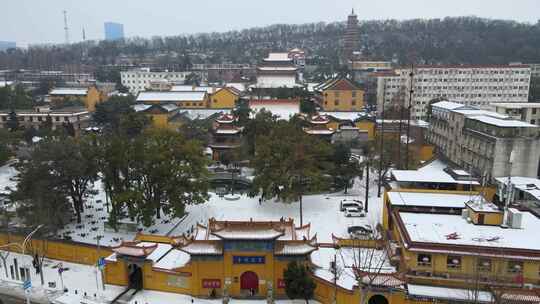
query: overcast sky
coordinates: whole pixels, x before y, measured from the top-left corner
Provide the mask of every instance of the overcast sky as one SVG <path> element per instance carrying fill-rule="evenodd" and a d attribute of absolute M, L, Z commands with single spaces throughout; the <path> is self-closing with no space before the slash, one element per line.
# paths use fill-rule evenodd
<path fill-rule="evenodd" d="M 539 18 L 540 0 L 375 0 L 273 0 L 267 1 L 253 0 L 81 0 L 3 0 L 1 5 L 0 32 L 0 40 L 15 41 L 21 46 L 36 43 L 64 42 L 63 17 L 62 10 L 67 10 L 71 41 L 82 41 L 82 28 L 85 27 L 87 39 L 103 39 L 103 22 L 108 21 L 123 23 L 127 37 L 137 36 L 150 37 L 156 35 L 172 35 L 201 32 L 222 31 L 281 23 L 303 23 L 324 21 L 328 22 L 344 20 L 353 6 L 361 20 L 384 19 L 392 18 L 401 19 L 473 15 L 483 17 L 509 19 L 536 23 Z"/>

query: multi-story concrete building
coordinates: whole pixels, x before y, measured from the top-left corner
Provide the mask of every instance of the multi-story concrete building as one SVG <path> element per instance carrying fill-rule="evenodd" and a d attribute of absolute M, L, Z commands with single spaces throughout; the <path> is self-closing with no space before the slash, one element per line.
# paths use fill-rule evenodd
<path fill-rule="evenodd" d="M 508 116 L 453 102 L 443 101 L 432 104 L 432 112 L 429 130 L 427 137 L 429 142 L 436 146 L 437 153 L 463 168 L 490 179 L 510 174 L 528 177 L 537 177 L 540 155 L 540 128 L 528 123 L 512 119 Z"/>
<path fill-rule="evenodd" d="M 123 85 L 129 89 L 130 93 L 137 95 L 140 91 L 144 91 L 151 88 L 151 83 L 166 80 L 173 83 L 183 84 L 187 76 L 193 72 L 174 72 L 166 71 L 158 72 L 152 71 L 148 68 L 143 68 L 122 72 L 121 73 L 121 81 Z"/>
<path fill-rule="evenodd" d="M 531 77 L 540 77 L 540 64 L 538 63 L 534 64 L 529 64 L 529 66 L 531 70 Z"/>
<path fill-rule="evenodd" d="M 412 87 L 414 91 L 412 98 L 412 117 L 418 119 L 425 119 L 428 114 L 428 106 L 431 101 L 443 98 L 469 105 L 487 109 L 492 102 L 527 102 L 529 97 L 529 91 L 531 72 L 529 65 L 513 64 L 511 65 L 458 65 L 436 66 L 419 66 L 414 68 L 411 78 L 411 68 L 396 69 L 393 73 L 379 77 L 378 84 L 377 104 L 380 109 L 383 102 L 388 103 L 395 102 L 397 95 L 401 101 L 408 105 L 409 93 Z"/>
<path fill-rule="evenodd" d="M 105 22 L 104 24 L 105 36 L 105 40 L 111 41 L 124 39 L 124 28 L 123 24 L 111 22 Z"/>
<path fill-rule="evenodd" d="M 46 125 L 47 121 L 49 121 L 52 130 L 65 127 L 70 124 L 72 125 L 77 135 L 80 130 L 88 127 L 91 119 L 91 115 L 89 111 L 83 107 L 69 107 L 53 110 L 49 107 L 45 106 L 43 107 L 37 107 L 32 110 L 16 110 L 15 113 L 20 126 L 27 128 L 31 128 L 38 129 Z M 10 112 L 0 112 L 0 128 L 6 128 L 11 114 Z"/>
<path fill-rule="evenodd" d="M 535 125 L 540 125 L 540 102 L 532 103 L 495 103 L 491 104 L 494 111 L 500 114 L 507 115 L 514 119 L 523 121 Z"/>

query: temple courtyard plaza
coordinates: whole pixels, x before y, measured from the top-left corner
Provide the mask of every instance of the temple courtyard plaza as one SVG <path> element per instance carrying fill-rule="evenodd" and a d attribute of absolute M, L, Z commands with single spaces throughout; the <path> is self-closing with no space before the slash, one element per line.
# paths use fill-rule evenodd
<path fill-rule="evenodd" d="M 102 236 L 100 246 L 117 246 L 123 241 L 129 241 L 134 239 L 138 231 L 147 234 L 178 236 L 193 231 L 197 223 L 206 224 L 209 219 L 236 221 L 278 221 L 282 218 L 293 218 L 295 223 L 300 224 L 299 202 L 284 203 L 271 200 L 259 202 L 259 197 L 251 198 L 243 195 L 237 200 L 229 200 L 212 192 L 208 201 L 204 204 L 188 206 L 184 217 L 179 219 L 162 216 L 152 227 L 143 227 L 139 225 L 135 231 L 123 231 L 115 232 L 105 227 L 104 223 L 108 217 L 105 196 L 100 183 L 95 183 L 95 189 L 99 191 L 97 195 L 88 198 L 85 211 L 82 217 L 82 223 L 78 224 L 74 221 L 58 233 L 58 238 L 69 238 L 74 241 L 96 245 L 98 236 Z M 332 235 L 339 237 L 347 237 L 347 227 L 354 225 L 369 225 L 374 226 L 381 221 L 382 197 L 377 199 L 377 186 L 374 180 L 370 181 L 369 211 L 366 217 L 348 218 L 339 210 L 341 200 L 349 199 L 365 200 L 365 181 L 356 179 L 352 188 L 345 194 L 341 192 L 303 196 L 303 224 L 310 224 L 310 236 L 316 235 L 318 243 L 333 243 Z M 46 303 L 47 298 L 56 299 L 57 303 L 69 304 L 74 303 L 104 303 L 110 301 L 126 287 L 107 285 L 104 292 L 101 287 L 101 278 L 96 273 L 96 267 L 63 262 L 63 268 L 70 268 L 62 274 L 64 285 L 69 291 L 62 296 L 60 292 L 62 283 L 58 271 L 59 261 L 47 260 L 44 268 L 45 286 L 41 287 L 39 275 L 32 273 L 33 292 L 32 296 L 35 301 Z M 143 290 L 130 300 L 129 304 L 142 303 L 191 303 L 191 296 Z M 12 281 L 0 267 L 0 277 L 1 281 L 0 294 L 22 295 L 21 282 Z M 9 166 L 0 167 L 0 190 L 4 191 L 5 186 L 15 186 L 12 180 L 17 171 Z M 314 253 L 313 261 L 327 266 L 331 257 L 327 257 L 324 251 Z M 7 260 L 9 265 L 15 257 L 23 266 L 26 259 L 31 264 L 30 258 L 11 253 Z M 194 298 L 195 303 L 220 303 L 222 300 L 205 300 Z M 346 251 L 341 258 L 344 266 L 351 266 Z M 355 279 L 343 277 L 343 285 L 351 285 Z M 234 300 L 230 303 L 255 302 L 251 301 Z M 323 267 L 321 277 L 326 275 Z M 53 287 L 48 287 L 51 281 Z M 371 177 L 377 176 L 374 172 Z M 283 301 L 284 304 L 292 301 Z"/>

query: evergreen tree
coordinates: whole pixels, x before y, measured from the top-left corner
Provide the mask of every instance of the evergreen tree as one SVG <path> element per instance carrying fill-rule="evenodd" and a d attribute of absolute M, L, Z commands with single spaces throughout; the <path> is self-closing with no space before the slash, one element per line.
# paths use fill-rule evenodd
<path fill-rule="evenodd" d="M 130 95 L 131 96 L 126 97 L 120 96 L 114 96 L 110 98 L 107 102 L 100 103 L 96 105 L 96 110 L 93 116 L 95 122 L 101 125 L 105 125 L 109 126 L 113 130 L 119 129 L 121 118 L 128 113 L 133 113 L 134 111 L 131 107 L 134 103 L 134 97 Z"/>
<path fill-rule="evenodd" d="M 201 145 L 197 141 L 185 140 L 177 131 L 150 129 L 134 140 L 133 157 L 133 181 L 130 185 L 130 198 L 134 198 L 135 205 L 129 206 L 136 215 L 138 220 L 146 226 L 150 226 L 154 221 L 154 216 L 160 219 L 162 211 L 175 217 L 184 217 L 186 205 L 203 203 L 207 198 L 207 182 L 206 159 L 203 154 Z"/>
<path fill-rule="evenodd" d="M 287 295 L 290 299 L 304 299 L 309 304 L 309 299 L 313 298 L 316 285 L 311 275 L 310 270 L 306 264 L 295 261 L 289 263 L 287 267 L 284 271 L 285 291 Z"/>
<path fill-rule="evenodd" d="M 93 193 L 92 187 L 97 178 L 98 169 L 96 159 L 98 154 L 93 140 L 89 137 L 74 138 L 61 136 L 54 138 L 49 137 L 40 142 L 30 156 L 30 160 L 20 164 L 20 171 L 28 171 L 30 168 L 44 166 L 49 173 L 43 176 L 35 175 L 37 183 L 40 179 L 53 178 L 58 185 L 50 189 L 50 195 L 56 195 L 70 198 L 77 216 L 77 222 L 81 223 L 81 215 L 84 210 L 84 198 L 88 195 Z"/>
<path fill-rule="evenodd" d="M 332 152 L 330 144 L 315 137 L 307 135 L 300 127 L 290 122 L 280 121 L 267 134 L 261 133 L 256 139 L 256 146 L 255 155 L 252 162 L 255 170 L 255 176 L 252 187 L 252 195 L 258 194 L 262 190 L 263 200 L 275 197 L 286 202 L 300 200 L 304 193 L 315 192 L 329 188 L 330 180 L 326 175 L 332 168 L 332 164 L 329 160 Z"/>
<path fill-rule="evenodd" d="M 72 209 L 71 204 L 66 197 L 65 186 L 51 170 L 50 165 L 46 162 L 42 162 L 31 160 L 18 166 L 19 172 L 18 177 L 17 190 L 10 194 L 10 199 L 17 203 L 17 215 L 22 218 L 26 226 L 33 227 L 40 225 L 45 225 L 46 229 L 50 231 L 55 232 L 63 228 L 65 224 L 69 222 L 70 213 Z"/>

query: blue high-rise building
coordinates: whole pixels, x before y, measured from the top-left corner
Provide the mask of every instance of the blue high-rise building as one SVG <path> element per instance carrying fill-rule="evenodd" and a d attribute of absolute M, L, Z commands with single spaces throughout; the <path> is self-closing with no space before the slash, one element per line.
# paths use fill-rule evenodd
<path fill-rule="evenodd" d="M 10 41 L 0 41 L 0 51 L 4 51 L 8 49 L 15 48 L 16 48 L 16 42 Z"/>
<path fill-rule="evenodd" d="M 115 40 L 119 40 L 124 38 L 124 29 L 123 24 L 111 22 L 105 22 L 104 26 L 105 30 L 105 39 L 110 41 Z"/>

